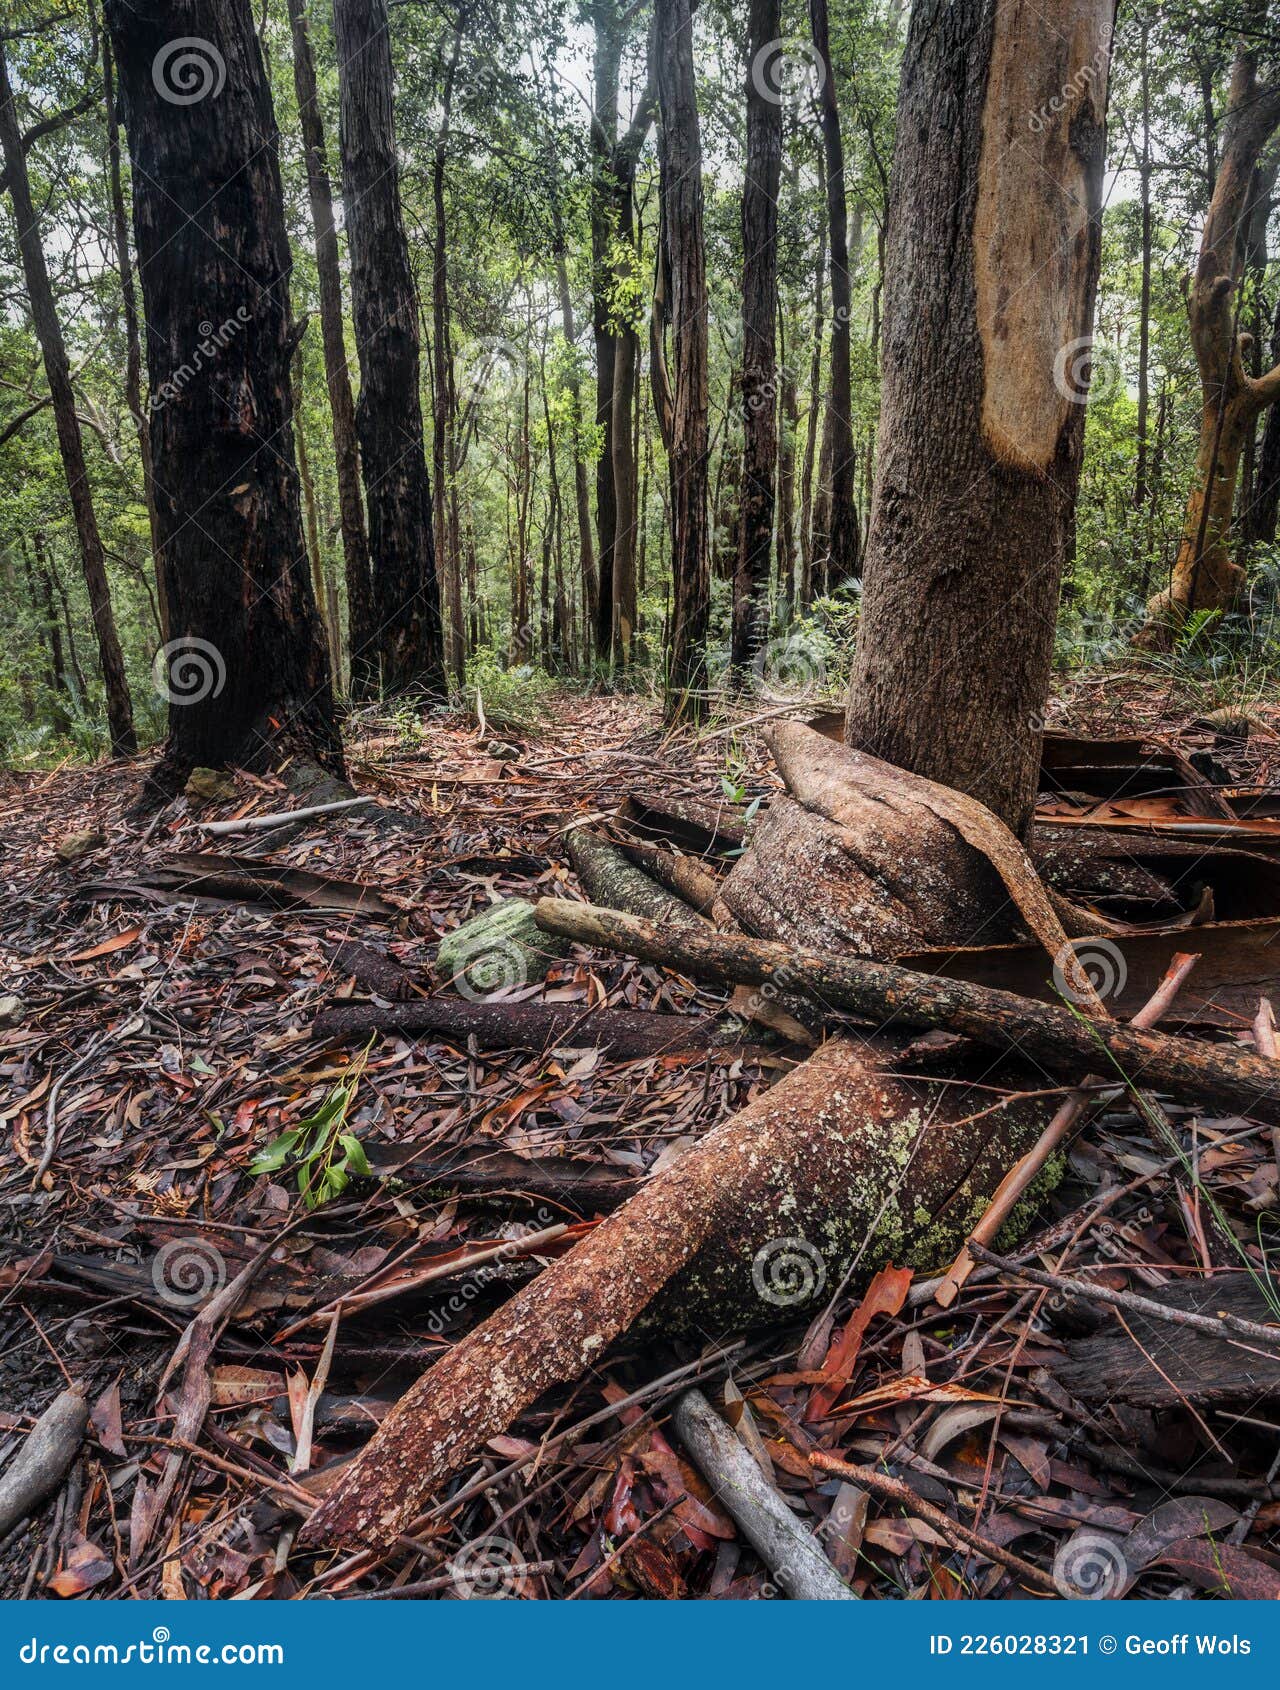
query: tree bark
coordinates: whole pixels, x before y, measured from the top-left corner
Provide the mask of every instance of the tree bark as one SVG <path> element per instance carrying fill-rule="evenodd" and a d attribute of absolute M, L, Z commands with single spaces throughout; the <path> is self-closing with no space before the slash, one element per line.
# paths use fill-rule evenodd
<path fill-rule="evenodd" d="M 1084 420 L 1084 383 L 1071 379 L 1089 340 L 1099 265 L 1105 101 L 1113 0 L 1056 0 L 1046 19 L 1019 0 L 921 0 L 912 13 L 900 93 L 887 244 L 884 379 L 879 457 L 847 728 L 848 743 L 980 799 L 1017 833 L 1027 826 L 1034 802 L 1060 577 L 1072 550 Z"/>
<path fill-rule="evenodd" d="M 152 568 L 155 581 L 162 642 L 169 639 L 168 607 L 160 551 L 149 418 L 143 405 L 141 383 L 142 349 L 126 208 L 121 172 L 120 131 L 116 103 L 114 66 L 108 32 L 102 32 L 103 77 L 113 235 L 120 281 L 126 343 L 125 397 L 137 433 L 152 552 Z"/>
<path fill-rule="evenodd" d="M 5 55 L 0 43 L 0 141 L 17 228 L 17 237 L 32 317 L 49 385 L 59 449 L 68 487 L 99 652 L 112 756 L 131 756 L 136 749 L 131 700 L 107 582 L 105 557 L 93 502 L 67 356 L 41 240 L 39 224 L 32 199 L 25 152 Z"/>
<path fill-rule="evenodd" d="M 401 207 L 393 108 L 393 73 L 386 0 L 335 0 L 334 21 L 340 92 L 340 145 L 352 282 L 353 313 L 362 381 L 356 413 L 368 514 L 378 658 L 384 690 L 398 692 L 414 688 L 438 695 L 445 687 L 442 626 L 420 392 L 420 344 L 417 301 Z"/>
<path fill-rule="evenodd" d="M 314 234 L 323 352 L 331 418 L 348 609 L 351 696 L 366 699 L 377 688 L 376 635 L 369 549 L 362 503 L 354 405 L 346 350 L 338 237 L 334 218 L 332 187 L 305 0 L 288 0 L 292 39 L 294 77 Z"/>
<path fill-rule="evenodd" d="M 1167 649 L 1194 611 L 1227 611 L 1237 602 L 1245 574 L 1230 554 L 1230 541 L 1235 491 L 1242 453 L 1259 414 L 1280 396 L 1280 365 L 1258 378 L 1245 371 L 1237 318 L 1237 296 L 1242 270 L 1245 227 L 1252 213 L 1251 194 L 1259 155 L 1280 121 L 1280 84 L 1260 85 L 1253 51 L 1242 49 L 1235 58 L 1213 193 L 1205 223 L 1196 270 L 1186 289 L 1188 319 L 1202 388 L 1199 446 L 1170 588 L 1150 599 L 1139 643 L 1151 649 Z"/>
<path fill-rule="evenodd" d="M 736 667 L 748 668 L 768 639 L 768 604 L 777 468 L 777 384 L 776 355 L 778 198 L 781 178 L 782 102 L 764 75 L 763 56 L 781 34 L 781 0 L 751 0 L 748 28 L 746 95 L 747 125 L 745 175 L 742 198 L 743 276 L 743 343 L 742 394 L 744 441 L 737 561 L 733 597 L 731 660 Z"/>
<path fill-rule="evenodd" d="M 179 8 L 152 0 L 109 0 L 105 16 L 114 47 L 133 168 L 135 233 L 146 318 L 157 506 L 172 634 L 155 679 L 172 704 L 165 778 L 184 778 L 192 765 L 263 767 L 299 752 L 339 775 L 343 766 L 321 626 L 309 579 L 293 439 L 290 362 L 300 331 L 290 316 L 290 261 L 277 156 L 277 134 L 266 74 L 248 0 L 185 0 Z"/>
<path fill-rule="evenodd" d="M 809 0 L 813 42 L 820 66 L 819 112 L 824 146 L 832 316 L 831 343 L 831 385 L 828 401 L 830 467 L 826 497 L 829 502 L 828 548 L 825 560 L 819 560 L 829 591 L 859 575 L 859 525 L 854 493 L 856 463 L 852 437 L 851 342 L 851 290 L 848 253 L 848 219 L 843 144 L 830 48 L 827 0 Z"/>
<path fill-rule="evenodd" d="M 707 392 L 707 299 L 705 267 L 701 138 L 695 86 L 691 0 L 655 0 L 654 44 L 660 109 L 659 152 L 663 237 L 669 268 L 669 302 L 674 332 L 672 435 L 670 453 L 673 597 L 667 683 L 667 713 L 670 720 L 698 717 L 703 713 L 710 596 L 707 543 L 708 403 Z"/>

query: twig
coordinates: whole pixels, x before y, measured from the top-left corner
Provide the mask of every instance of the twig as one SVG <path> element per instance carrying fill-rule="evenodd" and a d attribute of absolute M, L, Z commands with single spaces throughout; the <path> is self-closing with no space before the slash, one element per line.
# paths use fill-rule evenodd
<path fill-rule="evenodd" d="M 1206 1316 L 1193 1311 L 1174 1308 L 1130 1292 L 1125 1292 L 1020 1265 L 999 1256 L 980 1245 L 973 1245 L 973 1252 L 977 1259 L 1033 1284 L 1071 1296 L 1080 1296 L 1140 1315 L 1203 1332 L 1220 1340 L 1246 1339 L 1271 1351 L 1280 1351 L 1280 1326 L 1269 1326 L 1223 1311 L 1215 1316 Z"/>
<path fill-rule="evenodd" d="M 820 1450 L 809 1455 L 810 1465 L 824 1472 L 831 1473 L 896 1502 L 953 1541 L 957 1541 L 985 1558 L 1010 1570 L 1025 1582 L 1048 1593 L 1059 1594 L 1052 1577 L 1029 1562 L 956 1521 L 942 1510 L 924 1500 L 904 1482 L 869 1467 L 847 1463 Z"/>
<path fill-rule="evenodd" d="M 1035 1146 L 1009 1170 L 992 1197 L 986 1211 L 972 1231 L 970 1243 L 989 1246 L 1011 1214 L 1018 1201 L 1071 1130 L 1095 1094 L 1100 1081 L 1092 1075 L 1066 1097 Z M 1199 954 L 1176 953 L 1154 995 L 1131 1019 L 1132 1028 L 1150 1029 L 1167 1013 L 1184 982 L 1199 960 Z M 941 1308 L 949 1308 L 975 1267 L 975 1260 L 967 1242 L 941 1280 L 933 1299 Z"/>

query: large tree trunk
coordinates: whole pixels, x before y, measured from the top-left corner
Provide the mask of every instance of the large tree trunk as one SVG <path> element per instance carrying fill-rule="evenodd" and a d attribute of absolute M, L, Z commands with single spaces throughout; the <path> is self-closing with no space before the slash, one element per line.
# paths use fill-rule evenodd
<path fill-rule="evenodd" d="M 340 145 L 352 282 L 353 314 L 360 361 L 361 387 L 356 413 L 368 513 L 378 657 L 384 689 L 395 692 L 417 687 L 436 693 L 444 690 L 443 640 L 420 392 L 420 344 L 417 302 L 402 214 L 393 112 L 393 75 L 386 0 L 335 0 L 334 19 L 340 94 Z"/>
<path fill-rule="evenodd" d="M 744 442 L 737 562 L 734 584 L 731 657 L 734 666 L 748 667 L 765 643 L 768 631 L 768 593 L 774 515 L 777 442 L 776 346 L 777 278 L 777 216 L 781 169 L 782 107 L 780 93 L 766 80 L 764 56 L 780 36 L 781 0 L 751 0 L 747 52 L 747 140 L 742 205 L 743 267 L 743 353 L 742 390 Z"/>
<path fill-rule="evenodd" d="M 690 0 L 655 0 L 654 44 L 660 111 L 659 149 L 663 236 L 669 271 L 669 302 L 673 325 L 672 438 L 669 452 L 672 514 L 672 611 L 667 698 L 668 717 L 695 716 L 702 712 L 706 673 L 705 649 L 710 597 L 707 546 L 707 457 L 708 453 L 707 322 L 701 141 L 695 82 Z"/>
<path fill-rule="evenodd" d="M 886 259 L 885 364 L 879 463 L 866 562 L 864 597 L 847 724 L 847 740 L 890 762 L 971 794 L 1021 833 L 1033 807 L 1060 578 L 1071 552 L 1085 413 L 1078 364 L 1087 354 L 1099 265 L 1105 102 L 1114 0 L 1055 0 L 1046 16 L 1019 0 L 921 0 L 912 13 L 900 95 Z"/>
<path fill-rule="evenodd" d="M 113 237 L 120 280 L 126 344 L 125 397 L 137 433 L 152 552 L 152 572 L 155 580 L 162 642 L 168 640 L 168 611 L 157 519 L 149 419 L 143 404 L 141 381 L 142 360 L 141 339 L 121 165 L 120 130 L 116 102 L 114 66 L 108 33 L 102 32 L 103 89 L 108 148 L 108 165 Z"/>
<path fill-rule="evenodd" d="M 813 42 L 820 64 L 819 108 L 824 148 L 832 313 L 831 348 L 831 381 L 827 416 L 830 462 L 825 496 L 829 501 L 828 547 L 825 560 L 820 560 L 828 591 L 859 575 L 859 526 L 854 494 L 855 460 L 852 436 L 851 345 L 851 288 L 848 261 L 848 219 L 843 144 L 830 50 L 827 0 L 809 0 Z"/>
<path fill-rule="evenodd" d="M 333 196 L 305 0 L 288 0 L 292 37 L 294 76 L 314 233 L 323 352 L 330 407 L 348 607 L 351 696 L 366 699 L 375 688 L 377 678 L 375 621 L 369 552 L 360 487 L 360 467 L 345 338 L 338 240 L 333 211 Z"/>
<path fill-rule="evenodd" d="M 619 69 L 634 8 L 623 8 L 619 0 L 592 0 L 594 97 L 591 134 L 594 161 L 591 206 L 593 328 L 596 358 L 596 423 L 603 440 L 596 471 L 598 555 L 595 613 L 595 650 L 601 660 L 611 659 L 619 624 L 615 585 L 616 553 L 619 534 L 619 497 L 633 513 L 630 489 L 634 471 L 630 432 L 637 358 L 634 329 L 616 320 L 616 300 L 630 269 L 635 175 L 640 151 L 653 119 L 655 104 L 652 74 L 626 131 L 619 136 Z M 625 534 L 624 570 L 633 569 L 634 533 Z M 634 625 L 634 602 L 628 620 Z"/>
<path fill-rule="evenodd" d="M 155 677 L 171 701 L 168 763 L 176 776 L 195 764 L 264 766 L 299 750 L 335 772 L 343 769 L 327 660 L 307 567 L 294 448 L 289 365 L 299 332 L 290 315 L 290 265 L 270 91 L 248 0 L 187 0 L 177 6 L 154 0 L 111 0 L 105 11 L 115 49 L 133 167 L 135 232 L 146 317 L 157 506 L 170 617 L 167 672 Z"/>
<path fill-rule="evenodd" d="M 467 649 L 462 580 L 460 539 L 456 517 L 457 434 L 458 427 L 448 282 L 448 234 L 445 183 L 453 99 L 466 15 L 462 9 L 455 24 L 449 58 L 445 67 L 441 117 L 432 159 L 432 200 L 435 227 L 432 258 L 433 390 L 434 418 L 432 458 L 437 494 L 435 515 L 439 557 L 448 585 L 448 661 L 456 682 L 464 682 Z"/>
<path fill-rule="evenodd" d="M 98 646 L 105 693 L 111 751 L 114 756 L 130 756 L 136 749 L 130 696 L 107 583 L 105 557 L 94 508 L 66 350 L 57 313 L 30 188 L 22 135 L 3 49 L 0 44 L 0 140 L 17 228 L 17 236 L 32 318 L 43 359 L 54 415 L 56 433 L 74 518 Z"/>
<path fill-rule="evenodd" d="M 1243 259 L 1242 234 L 1251 215 L 1250 198 L 1259 154 L 1280 121 L 1280 85 L 1260 86 L 1253 52 L 1243 49 L 1235 60 L 1214 190 L 1204 228 L 1196 271 L 1187 288 L 1188 319 L 1202 387 L 1201 438 L 1170 588 L 1152 598 L 1140 643 L 1155 649 L 1168 647 L 1193 611 L 1229 609 L 1237 600 L 1245 575 L 1229 553 L 1235 491 L 1242 453 L 1256 426 L 1256 417 L 1280 395 L 1280 365 L 1258 378 L 1245 371 L 1237 318 L 1237 294 Z"/>

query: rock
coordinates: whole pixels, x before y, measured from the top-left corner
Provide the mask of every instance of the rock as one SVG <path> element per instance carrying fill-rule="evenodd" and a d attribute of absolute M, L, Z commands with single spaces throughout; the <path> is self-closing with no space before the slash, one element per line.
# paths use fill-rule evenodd
<path fill-rule="evenodd" d="M 553 961 L 566 953 L 567 941 L 543 933 L 535 924 L 533 904 L 521 899 L 509 898 L 497 902 L 441 939 L 435 963 L 440 974 L 466 996 L 487 996 L 499 990 L 543 980 Z"/>
<path fill-rule="evenodd" d="M 224 771 L 203 767 L 194 767 L 183 790 L 188 799 L 209 802 L 224 802 L 232 800 L 237 796 L 234 778 Z"/>
<path fill-rule="evenodd" d="M 67 835 L 56 847 L 55 854 L 63 864 L 73 863 L 106 843 L 105 834 L 99 830 L 84 830 Z"/>
<path fill-rule="evenodd" d="M 22 999 L 15 994 L 0 996 L 0 1028 L 12 1027 L 20 1024 L 25 1014 L 25 1006 Z"/>

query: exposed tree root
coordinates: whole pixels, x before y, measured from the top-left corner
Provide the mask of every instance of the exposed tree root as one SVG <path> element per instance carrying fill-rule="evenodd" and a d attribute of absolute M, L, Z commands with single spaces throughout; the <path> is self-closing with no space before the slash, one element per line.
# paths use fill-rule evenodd
<path fill-rule="evenodd" d="M 1023 1104 L 991 1114 L 962 1103 L 963 1088 L 908 1084 L 871 1071 L 851 1045 L 834 1041 L 803 1063 L 774 1089 L 720 1125 L 459 1343 L 409 1391 L 303 1528 L 306 1542 L 387 1545 L 479 1449 L 551 1386 L 574 1380 L 599 1362 L 609 1344 L 643 1315 L 665 1327 L 791 1319 L 813 1305 L 856 1261 L 869 1272 L 887 1257 L 930 1265 L 950 1259 L 1010 1161 L 1033 1142 L 1044 1122 L 1043 1110 Z"/>

